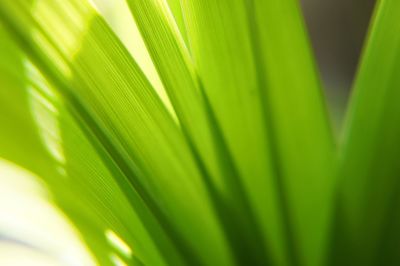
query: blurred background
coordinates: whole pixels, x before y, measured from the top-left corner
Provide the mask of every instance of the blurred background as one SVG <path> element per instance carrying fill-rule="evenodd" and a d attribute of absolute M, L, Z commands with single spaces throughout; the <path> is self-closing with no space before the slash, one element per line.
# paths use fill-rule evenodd
<path fill-rule="evenodd" d="M 343 117 L 352 82 L 354 77 L 372 13 L 376 0 L 301 0 L 306 22 L 319 69 L 329 102 L 332 117 L 335 123 L 336 129 L 340 127 Z"/>

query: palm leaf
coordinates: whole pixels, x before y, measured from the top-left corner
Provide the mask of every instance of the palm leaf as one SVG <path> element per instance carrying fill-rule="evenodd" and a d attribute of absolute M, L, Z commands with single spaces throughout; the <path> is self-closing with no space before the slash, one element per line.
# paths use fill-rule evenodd
<path fill-rule="evenodd" d="M 41 176 L 53 193 L 55 201 L 75 224 L 100 265 L 327 265 L 396 265 L 400 259 L 394 247 L 398 246 L 398 165 L 398 68 L 399 26 L 395 23 L 400 7 L 396 0 L 380 0 L 349 106 L 344 142 L 339 148 L 339 162 L 322 89 L 297 0 L 131 0 L 116 2 L 115 9 L 127 31 L 98 2 L 95 7 L 89 0 L 46 0 L 26 1 L 0 1 L 0 19 L 7 34 L 1 32 L 0 52 L 4 59 L 0 64 L 0 82 L 6 89 L 0 90 L 0 121 L 5 127 L 0 133 L 0 155 Z"/>

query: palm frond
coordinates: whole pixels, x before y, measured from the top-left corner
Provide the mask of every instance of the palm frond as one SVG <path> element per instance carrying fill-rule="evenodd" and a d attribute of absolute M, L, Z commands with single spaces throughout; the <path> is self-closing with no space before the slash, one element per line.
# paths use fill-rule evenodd
<path fill-rule="evenodd" d="M 100 265 L 124 263 L 131 265 L 383 265 L 396 265 L 400 260 L 396 247 L 399 229 L 398 202 L 399 98 L 398 60 L 400 29 L 396 22 L 400 6 L 397 0 L 383 0 L 379 2 L 354 89 L 348 112 L 344 143 L 336 144 L 326 109 L 326 103 L 298 2 L 293 0 L 127 0 L 126 5 L 118 3 L 135 35 L 135 39 L 125 39 L 119 28 L 106 22 L 107 14 L 100 15 L 90 0 L 0 1 L 1 40 L 0 88 L 0 156 L 16 163 L 41 177 L 49 187 L 57 203 L 77 227 Z"/>

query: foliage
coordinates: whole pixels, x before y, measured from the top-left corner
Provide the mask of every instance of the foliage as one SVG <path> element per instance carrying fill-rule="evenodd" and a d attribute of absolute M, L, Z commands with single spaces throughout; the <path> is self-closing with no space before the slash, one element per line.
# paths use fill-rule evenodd
<path fill-rule="evenodd" d="M 127 0 L 127 4 L 146 46 L 156 72 L 148 71 L 134 52 L 130 53 L 120 39 L 89 1 L 75 0 L 0 1 L 1 41 L 0 88 L 0 156 L 15 162 L 41 177 L 52 191 L 55 201 L 75 224 L 100 265 L 112 265 L 108 255 L 113 248 L 128 265 L 396 265 L 400 262 L 399 244 L 400 234 L 399 162 L 400 154 L 400 24 L 396 22 L 400 11 L 400 1 L 382 0 L 378 3 L 348 108 L 343 141 L 334 136 L 298 2 L 289 0 Z M 125 248 L 118 247 L 110 238 L 126 244 Z"/>

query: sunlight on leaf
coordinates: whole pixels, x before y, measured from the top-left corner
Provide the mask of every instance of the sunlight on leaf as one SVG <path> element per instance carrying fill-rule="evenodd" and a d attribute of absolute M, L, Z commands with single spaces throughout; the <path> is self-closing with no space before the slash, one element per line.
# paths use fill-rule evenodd
<path fill-rule="evenodd" d="M 379 0 L 349 108 L 344 143 L 337 144 L 327 112 L 326 101 L 298 1 L 291 0 L 16 0 L 0 2 L 0 158 L 0 223 L 0 264 L 27 263 L 15 258 L 15 254 L 26 254 L 42 264 L 125 266 L 129 265 L 172 266 L 199 265 L 356 266 L 397 265 L 400 261 L 397 250 L 400 233 L 399 197 L 400 105 L 399 80 L 400 27 L 396 20 L 400 12 L 399 0 Z"/>
<path fill-rule="evenodd" d="M 51 197 L 40 179 L 29 172 L 5 160 L 0 160 L 0 209 L 0 255 L 0 264 L 5 265 L 13 265 L 15 264 L 7 264 L 13 262 L 22 264 L 25 261 L 35 260 L 49 263 L 56 260 L 67 265 L 75 266 L 82 265 L 95 265 L 95 262 L 88 251 L 79 234 L 65 216 L 52 202 Z M 15 252 L 21 254 L 17 256 L 12 256 Z M 17 258 L 22 257 L 20 261 Z"/>

